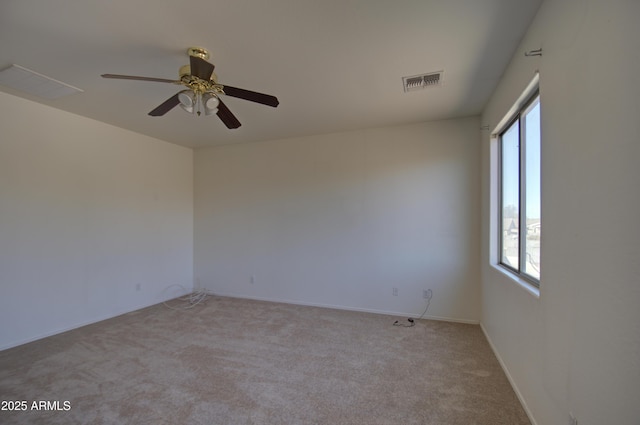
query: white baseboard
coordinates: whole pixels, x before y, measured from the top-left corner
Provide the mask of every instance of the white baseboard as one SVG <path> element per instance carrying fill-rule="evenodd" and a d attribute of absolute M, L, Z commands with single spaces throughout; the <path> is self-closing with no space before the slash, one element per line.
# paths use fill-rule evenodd
<path fill-rule="evenodd" d="M 0 346 L 0 351 L 12 348 L 51 336 L 59 334 L 89 325 L 113 318 L 162 303 L 175 297 L 172 295 L 167 296 L 163 293 L 167 290 L 165 289 L 161 294 L 160 301 L 153 300 L 142 303 L 131 308 L 121 309 L 108 314 L 77 322 L 73 324 L 52 330 L 23 340 L 13 341 L 6 345 Z"/>
<path fill-rule="evenodd" d="M 212 295 L 233 298 L 247 299 L 251 300 L 271 302 L 307 306 L 361 312 L 379 314 L 402 317 L 417 317 L 415 314 L 385 310 L 363 308 L 347 306 L 328 304 L 307 302 L 303 301 L 277 298 L 248 296 L 243 294 L 223 293 L 206 289 Z M 425 315 L 423 319 L 443 321 L 478 325 L 480 321 L 439 316 Z"/>
<path fill-rule="evenodd" d="M 516 383 L 513 378 L 492 341 L 481 321 L 480 326 L 492 350 L 505 374 L 528 417 L 532 425 L 537 425 L 533 415 L 529 408 Z"/>
<path fill-rule="evenodd" d="M 306 302 L 295 300 L 282 299 L 265 297 L 254 297 L 230 293 L 221 293 L 207 289 L 205 290 L 212 295 L 234 298 L 248 299 L 260 301 L 273 302 L 297 305 L 362 312 L 387 315 L 399 317 L 417 317 L 416 315 L 404 312 L 400 312 L 389 310 L 370 309 L 328 304 Z M 161 300 L 142 304 L 130 309 L 126 309 L 75 323 L 71 325 L 60 328 L 25 339 L 17 341 L 13 341 L 6 345 L 0 347 L 0 351 L 15 347 L 44 338 L 62 333 L 85 326 L 109 319 L 157 304 L 162 303 L 174 297 L 165 295 L 163 291 Z M 478 325 L 478 321 L 448 317 L 425 315 L 423 319 L 452 322 Z"/>

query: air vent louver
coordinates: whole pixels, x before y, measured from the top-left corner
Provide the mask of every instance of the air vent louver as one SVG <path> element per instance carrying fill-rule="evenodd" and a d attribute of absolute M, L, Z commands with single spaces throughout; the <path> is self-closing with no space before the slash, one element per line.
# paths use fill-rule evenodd
<path fill-rule="evenodd" d="M 443 71 L 439 71 L 430 73 L 407 77 L 403 77 L 403 83 L 404 91 L 406 92 L 423 89 L 428 87 L 437 86 L 442 84 L 442 79 Z"/>

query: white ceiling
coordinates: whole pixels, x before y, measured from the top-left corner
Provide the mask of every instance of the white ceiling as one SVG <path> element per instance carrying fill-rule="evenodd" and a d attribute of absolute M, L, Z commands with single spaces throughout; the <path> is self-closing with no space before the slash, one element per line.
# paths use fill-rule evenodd
<path fill-rule="evenodd" d="M 1 0 L 0 5 L 0 70 L 14 63 L 79 88 L 85 92 L 56 100 L 43 100 L 0 85 L 0 90 L 177 144 L 192 147 L 276 139 L 475 115 L 479 114 L 491 94 L 542 0 L 109 0 Z M 161 83 L 102 79 L 101 73 L 125 74 L 177 79 L 179 67 L 188 63 L 186 51 L 191 45 L 208 48 L 220 83 L 274 95 L 281 101 L 278 109 L 226 96 L 223 100 L 243 125 L 238 130 L 228 130 L 216 116 L 196 117 L 177 107 L 162 117 L 149 117 L 147 113 L 179 90 L 179 86 Z M 401 77 L 444 70 L 444 85 L 404 94 Z"/>

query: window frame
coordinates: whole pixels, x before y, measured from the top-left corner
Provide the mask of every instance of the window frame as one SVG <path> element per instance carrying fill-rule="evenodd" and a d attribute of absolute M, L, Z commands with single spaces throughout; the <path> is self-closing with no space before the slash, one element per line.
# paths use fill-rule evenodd
<path fill-rule="evenodd" d="M 540 279 L 524 272 L 523 262 L 526 261 L 526 198 L 526 127 L 523 123 L 525 117 L 537 104 L 541 104 L 539 87 L 536 83 L 532 89 L 525 92 L 523 101 L 514 105 L 515 112 L 511 113 L 505 123 L 496 134 L 498 145 L 498 153 L 497 157 L 498 171 L 497 199 L 498 203 L 498 250 L 497 265 L 512 273 L 538 289 L 540 285 Z M 518 222 L 518 268 L 503 262 L 504 233 L 503 176 L 503 135 L 509 131 L 516 122 L 518 123 Z"/>

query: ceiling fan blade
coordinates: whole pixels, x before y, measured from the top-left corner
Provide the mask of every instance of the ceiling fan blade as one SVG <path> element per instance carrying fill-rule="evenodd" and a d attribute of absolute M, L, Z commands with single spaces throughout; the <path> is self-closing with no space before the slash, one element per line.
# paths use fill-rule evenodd
<path fill-rule="evenodd" d="M 149 77 L 133 76 L 128 75 L 110 74 L 102 74 L 102 78 L 119 79 L 135 80 L 144 81 L 159 82 L 170 83 L 181 84 L 181 82 L 177 80 L 173 80 L 160 78 Z"/>
<path fill-rule="evenodd" d="M 238 120 L 223 102 L 219 99 L 218 110 L 217 115 L 229 129 L 235 129 L 241 126 L 241 124 Z"/>
<path fill-rule="evenodd" d="M 247 100 L 274 107 L 278 107 L 279 103 L 278 99 L 274 96 L 247 90 L 235 87 L 225 85 L 223 90 L 226 95 Z"/>
<path fill-rule="evenodd" d="M 179 104 L 180 102 L 178 97 L 179 93 L 176 93 L 175 95 L 168 99 L 153 110 L 147 114 L 153 116 L 161 116 L 165 114 Z"/>
<path fill-rule="evenodd" d="M 215 67 L 214 65 L 199 57 L 194 56 L 190 56 L 190 65 L 191 75 L 195 76 L 203 80 L 207 81 L 210 79 Z"/>

